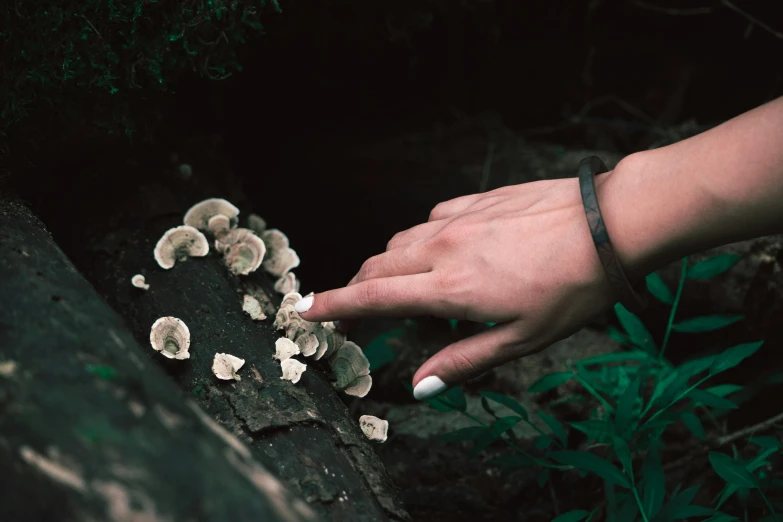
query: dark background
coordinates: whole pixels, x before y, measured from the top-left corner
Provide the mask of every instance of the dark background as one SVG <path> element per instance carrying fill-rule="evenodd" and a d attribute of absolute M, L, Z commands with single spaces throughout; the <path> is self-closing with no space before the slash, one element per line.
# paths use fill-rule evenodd
<path fill-rule="evenodd" d="M 266 35 L 252 39 L 240 51 L 244 71 L 224 81 L 205 80 L 188 72 L 169 94 L 143 94 L 134 107 L 143 126 L 134 138 L 101 136 L 86 123 L 39 119 L 35 151 L 27 146 L 25 134 L 11 135 L 5 169 L 23 196 L 29 199 L 67 251 L 80 213 L 82 222 L 94 221 L 101 205 L 109 212 L 114 188 L 128 194 L 146 178 L 169 168 L 171 151 L 210 176 L 238 175 L 244 186 L 243 212 L 253 210 L 287 233 L 304 261 L 297 273 L 312 291 L 344 284 L 366 258 L 382 250 L 393 233 L 424 221 L 435 203 L 476 189 L 448 171 L 435 171 L 402 161 L 370 162 L 351 157 L 349 149 L 437 124 L 447 125 L 485 110 L 499 114 L 504 124 L 525 138 L 625 154 L 649 147 L 660 138 L 661 130 L 691 120 L 702 126 L 718 123 L 783 93 L 783 39 L 717 1 L 660 2 L 555 0 L 543 2 L 513 0 L 445 2 L 379 2 L 288 0 L 281 3 L 283 11 L 265 19 Z M 737 3 L 749 16 L 783 32 L 783 3 L 775 0 Z M 590 103 L 603 100 L 586 110 L 577 124 L 561 124 Z M 710 10 L 704 14 L 659 12 L 673 7 Z M 616 98 L 636 108 L 630 112 Z"/>

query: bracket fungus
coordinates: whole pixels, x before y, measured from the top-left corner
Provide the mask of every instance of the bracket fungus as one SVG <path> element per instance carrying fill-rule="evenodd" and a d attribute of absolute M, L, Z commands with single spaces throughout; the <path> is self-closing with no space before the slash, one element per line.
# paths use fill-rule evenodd
<path fill-rule="evenodd" d="M 243 300 L 243 311 L 250 315 L 251 319 L 256 320 L 263 320 L 267 318 L 263 311 L 263 308 L 261 304 L 255 297 L 248 295 L 244 295 Z"/>
<path fill-rule="evenodd" d="M 159 266 L 165 269 L 169 269 L 173 267 L 176 261 L 183 261 L 190 257 L 202 257 L 207 255 L 209 251 L 209 245 L 205 236 L 200 231 L 193 227 L 185 225 L 167 230 L 158 242 L 154 250 L 154 257 Z"/>
<path fill-rule="evenodd" d="M 281 277 L 300 264 L 300 260 L 296 252 L 290 248 L 288 237 L 277 229 L 270 229 L 265 231 L 261 234 L 261 238 L 265 243 L 268 253 L 263 263 L 264 269 L 273 275 Z"/>
<path fill-rule="evenodd" d="M 208 222 L 207 229 L 211 233 L 213 237 L 217 237 L 228 232 L 231 228 L 230 218 L 221 214 L 219 214 L 210 218 Z"/>
<path fill-rule="evenodd" d="M 389 423 L 385 420 L 369 415 L 362 415 L 359 420 L 360 427 L 365 436 L 372 441 L 381 442 L 386 442 Z"/>
<path fill-rule="evenodd" d="M 150 342 L 153 348 L 169 359 L 185 360 L 189 358 L 190 334 L 188 327 L 183 321 L 175 317 L 167 316 L 158 319 L 152 324 L 150 335 Z"/>
<path fill-rule="evenodd" d="M 345 391 L 350 394 L 359 393 L 366 395 L 371 385 L 371 379 L 368 387 L 366 380 L 360 381 L 361 377 L 369 376 L 370 372 L 369 368 L 370 366 L 369 361 L 359 346 L 350 341 L 345 341 L 343 345 L 334 352 L 329 361 L 331 368 L 334 373 L 336 380 L 333 386 L 337 389 Z M 351 393 L 347 392 L 350 388 Z"/>
<path fill-rule="evenodd" d="M 140 274 L 135 274 L 131 279 L 131 284 L 135 287 L 144 290 L 149 290 L 150 286 L 151 285 L 147 284 L 144 276 Z"/>
<path fill-rule="evenodd" d="M 224 261 L 229 270 L 236 275 L 247 275 L 256 270 L 263 262 L 266 252 L 266 247 L 263 241 L 249 229 L 238 228 L 226 232 L 218 236 L 215 242 L 215 247 L 224 257 Z"/>
<path fill-rule="evenodd" d="M 261 235 L 267 228 L 267 224 L 265 220 L 261 217 L 255 213 L 251 213 L 247 219 L 247 225 L 249 229 L 253 230 L 256 234 Z"/>
<path fill-rule="evenodd" d="M 241 378 L 236 372 L 244 365 L 245 360 L 226 353 L 216 353 L 213 360 L 212 371 L 217 378 L 223 380 L 241 380 Z"/>
<path fill-rule="evenodd" d="M 299 381 L 303 373 L 307 367 L 304 363 L 292 358 L 288 358 L 283 360 L 281 363 L 282 373 L 281 379 L 288 380 L 295 384 Z"/>
<path fill-rule="evenodd" d="M 232 224 L 236 223 L 239 212 L 238 208 L 226 200 L 221 198 L 211 198 L 202 201 L 192 206 L 186 213 L 184 217 L 184 224 L 200 230 L 209 230 L 209 220 L 218 215 L 226 216 Z"/>
<path fill-rule="evenodd" d="M 275 344 L 276 352 L 272 358 L 276 359 L 281 362 L 301 353 L 298 345 L 289 339 L 284 337 L 276 340 Z"/>
<path fill-rule="evenodd" d="M 275 282 L 274 287 L 275 291 L 281 294 L 288 294 L 292 292 L 298 292 L 300 287 L 300 282 L 296 277 L 294 273 L 289 271 Z"/>

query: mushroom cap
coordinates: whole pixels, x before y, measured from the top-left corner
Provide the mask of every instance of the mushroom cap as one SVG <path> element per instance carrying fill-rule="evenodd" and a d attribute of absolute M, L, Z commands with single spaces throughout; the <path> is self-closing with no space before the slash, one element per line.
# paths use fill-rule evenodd
<path fill-rule="evenodd" d="M 226 254 L 234 244 L 245 241 L 248 237 L 252 237 L 257 238 L 257 237 L 252 230 L 244 228 L 236 228 L 227 231 L 221 234 L 216 237 L 214 246 L 217 251 L 222 254 Z M 266 252 L 266 248 L 264 245 L 264 249 Z"/>
<path fill-rule="evenodd" d="M 346 388 L 360 376 L 369 375 L 369 362 L 360 347 L 351 341 L 346 341 L 342 346 L 337 349 L 331 357 L 329 362 L 336 379 L 334 387 L 341 390 Z"/>
<path fill-rule="evenodd" d="M 287 305 L 293 305 L 297 302 L 303 298 L 298 292 L 294 291 L 283 296 L 281 303 L 281 308 Z"/>
<path fill-rule="evenodd" d="M 327 336 L 327 348 L 325 353 L 321 355 L 321 357 L 326 356 L 328 357 L 334 354 L 346 342 L 347 336 L 341 332 L 337 331 L 332 322 L 327 324 L 332 324 L 332 327 L 324 326 Z"/>
<path fill-rule="evenodd" d="M 262 232 L 260 236 L 267 246 L 268 250 L 277 250 L 287 248 L 290 246 L 287 236 L 278 229 L 269 229 Z"/>
<path fill-rule="evenodd" d="M 158 351 L 167 358 L 182 360 L 189 358 L 190 335 L 188 327 L 183 321 L 175 317 L 168 316 L 158 318 L 153 324 L 150 333 L 150 342 L 153 348 Z"/>
<path fill-rule="evenodd" d="M 265 220 L 261 217 L 254 213 L 248 215 L 247 221 L 247 225 L 249 229 L 253 230 L 256 234 L 260 235 L 267 230 L 267 224 Z"/>
<path fill-rule="evenodd" d="M 289 358 L 282 361 L 281 364 L 282 374 L 281 379 L 289 380 L 294 384 L 300 381 L 302 373 L 306 370 L 307 366 L 296 359 Z"/>
<path fill-rule="evenodd" d="M 228 232 L 231 228 L 231 223 L 230 219 L 226 216 L 221 214 L 217 214 L 209 219 L 207 227 L 208 231 L 215 237 Z"/>
<path fill-rule="evenodd" d="M 293 272 L 288 272 L 277 280 L 274 285 L 274 290 L 281 294 L 288 294 L 292 292 L 298 292 L 300 287 L 300 283 Z"/>
<path fill-rule="evenodd" d="M 144 290 L 148 290 L 150 287 L 150 285 L 146 283 L 145 277 L 140 274 L 136 274 L 131 278 L 131 282 L 134 287 Z"/>
<path fill-rule="evenodd" d="M 262 305 L 255 297 L 248 295 L 244 295 L 243 300 L 243 311 L 247 313 L 254 320 L 262 320 L 266 319 L 266 315 L 264 314 Z"/>
<path fill-rule="evenodd" d="M 328 338 L 326 329 L 321 325 L 316 323 L 317 325 L 314 329 L 314 334 L 318 341 L 318 346 L 316 351 L 312 358 L 315 360 L 320 360 L 326 353 L 329 347 L 328 342 Z"/>
<path fill-rule="evenodd" d="M 368 439 L 379 442 L 386 442 L 388 429 L 389 424 L 387 420 L 383 420 L 370 415 L 362 415 L 359 420 L 359 424 L 362 431 Z"/>
<path fill-rule="evenodd" d="M 289 304 L 281 307 L 278 311 L 276 315 L 274 325 L 276 329 L 284 329 L 290 323 L 292 316 L 298 315 L 295 310 L 293 304 Z"/>
<path fill-rule="evenodd" d="M 301 353 L 298 345 L 289 339 L 284 337 L 276 340 L 275 344 L 276 352 L 273 357 L 281 362 Z"/>
<path fill-rule="evenodd" d="M 317 337 L 310 331 L 304 331 L 295 339 L 295 343 L 299 348 L 301 352 L 305 357 L 309 357 L 315 354 L 319 344 Z"/>
<path fill-rule="evenodd" d="M 236 372 L 244 365 L 245 360 L 226 353 L 216 353 L 213 360 L 212 369 L 213 372 L 218 379 L 225 380 L 241 380 L 241 378 Z"/>
<path fill-rule="evenodd" d="M 300 259 L 296 251 L 290 248 L 286 248 L 282 249 L 272 249 L 263 263 L 264 269 L 272 275 L 281 276 L 300 265 Z"/>
<path fill-rule="evenodd" d="M 191 207 L 186 213 L 184 217 L 184 224 L 202 230 L 208 230 L 209 219 L 217 215 L 223 215 L 233 221 L 237 218 L 239 212 L 238 208 L 226 200 L 221 198 L 211 198 L 202 201 Z"/>
<path fill-rule="evenodd" d="M 372 386 L 372 377 L 369 375 L 364 375 L 358 377 L 343 390 L 346 394 L 362 398 L 368 394 Z"/>
<path fill-rule="evenodd" d="M 202 257 L 207 255 L 209 251 L 209 245 L 205 236 L 195 228 L 187 225 L 177 227 L 167 230 L 158 242 L 154 250 L 154 257 L 159 266 L 165 269 L 169 269 L 173 267 L 176 261 L 183 261 L 189 257 Z"/>
<path fill-rule="evenodd" d="M 235 243 L 228 248 L 224 256 L 224 262 L 232 273 L 236 275 L 247 275 L 255 271 L 263 262 L 266 250 L 264 243 L 256 236 L 251 234 L 244 237 L 242 240 Z"/>

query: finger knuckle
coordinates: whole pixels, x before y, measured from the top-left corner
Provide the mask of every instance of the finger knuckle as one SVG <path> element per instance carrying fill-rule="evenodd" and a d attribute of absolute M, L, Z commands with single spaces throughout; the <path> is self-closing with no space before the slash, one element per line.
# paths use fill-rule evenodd
<path fill-rule="evenodd" d="M 377 257 L 373 257 L 366 260 L 362 265 L 359 271 L 358 278 L 361 281 L 373 278 L 375 273 L 377 272 L 377 268 L 378 262 Z"/>
<path fill-rule="evenodd" d="M 447 214 L 447 203 L 443 202 L 436 205 L 431 211 L 429 217 L 429 221 L 433 221 L 441 219 Z"/>
<path fill-rule="evenodd" d="M 359 304 L 363 307 L 371 307 L 378 303 L 383 302 L 388 294 L 386 286 L 382 281 L 377 279 L 367 281 L 364 283 L 358 295 Z"/>
<path fill-rule="evenodd" d="M 457 348 L 449 350 L 449 355 L 450 361 L 454 369 L 455 373 L 459 376 L 459 380 L 463 380 L 478 375 L 481 371 L 480 364 L 479 366 L 472 356 L 467 354 Z"/>
<path fill-rule="evenodd" d="M 398 247 L 403 242 L 404 234 L 400 232 L 394 235 L 388 242 L 386 247 L 387 251 Z"/>

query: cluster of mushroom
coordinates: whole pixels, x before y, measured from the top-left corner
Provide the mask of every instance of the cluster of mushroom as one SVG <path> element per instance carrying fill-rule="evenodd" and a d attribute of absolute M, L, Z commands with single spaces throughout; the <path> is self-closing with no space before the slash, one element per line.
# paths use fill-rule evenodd
<path fill-rule="evenodd" d="M 285 295 L 276 316 L 274 324 L 277 329 L 285 330 L 285 336 L 276 342 L 276 353 L 274 357 L 280 361 L 284 378 L 296 383 L 307 366 L 292 357 L 300 354 L 317 360 L 326 359 L 335 377 L 334 387 L 352 396 L 365 397 L 372 386 L 368 360 L 359 346 L 350 341 L 329 322 L 310 322 L 301 318 L 294 308 L 295 303 L 303 298 L 298 292 L 292 292 Z"/>
<path fill-rule="evenodd" d="M 221 198 L 211 198 L 193 205 L 184 216 L 184 225 L 172 228 L 165 232 L 156 245 L 154 252 L 155 259 L 162 268 L 171 269 L 177 261 L 183 261 L 190 257 L 202 257 L 208 254 L 210 245 L 205 233 L 213 237 L 215 250 L 221 254 L 228 269 L 236 275 L 248 275 L 263 266 L 266 271 L 278 277 L 275 287 L 282 294 L 298 290 L 299 283 L 291 270 L 299 266 L 300 260 L 295 251 L 290 248 L 288 238 L 278 229 L 267 229 L 265 221 L 257 215 L 251 214 L 248 219 L 248 228 L 238 228 L 239 209 L 228 201 Z"/>

